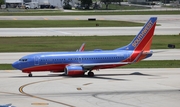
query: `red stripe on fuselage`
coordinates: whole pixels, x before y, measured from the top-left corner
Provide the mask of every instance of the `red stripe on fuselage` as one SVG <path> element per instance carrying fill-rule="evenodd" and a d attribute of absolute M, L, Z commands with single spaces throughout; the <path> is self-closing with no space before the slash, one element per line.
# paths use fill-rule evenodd
<path fill-rule="evenodd" d="M 34 72 L 47 71 L 59 72 L 63 72 L 65 67 L 67 64 L 50 64 L 48 65 L 43 65 L 35 66 L 28 68 L 23 69 L 22 72 L 27 73 Z"/>

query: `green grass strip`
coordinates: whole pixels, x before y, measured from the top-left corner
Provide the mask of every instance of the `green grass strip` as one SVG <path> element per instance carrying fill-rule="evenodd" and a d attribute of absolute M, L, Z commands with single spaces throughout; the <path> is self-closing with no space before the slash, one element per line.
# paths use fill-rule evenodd
<path fill-rule="evenodd" d="M 135 36 L 54 36 L 50 37 L 0 37 L 0 52 L 36 52 L 55 51 L 74 51 L 80 47 L 82 43 L 86 43 L 85 50 L 92 50 L 97 49 L 110 50 L 118 48 L 126 45 L 130 43 L 134 37 Z M 176 47 L 176 49 L 180 49 L 180 36 L 178 35 L 167 35 L 165 36 L 154 36 L 153 41 L 151 48 L 152 49 L 168 49 L 168 44 L 174 44 Z"/>
<path fill-rule="evenodd" d="M 141 23 L 132 22 L 122 21 L 115 21 L 99 20 L 95 21 L 81 20 L 0 20 L 0 28 L 32 28 L 49 27 L 129 27 L 138 26 L 142 26 L 145 24 Z"/>
<path fill-rule="evenodd" d="M 12 64 L 0 64 L 0 70 L 15 70 L 12 66 Z"/>
<path fill-rule="evenodd" d="M 140 11 L 117 11 L 119 12 L 115 11 L 113 12 L 114 11 L 100 12 L 87 11 L 77 12 L 63 12 L 59 11 L 41 12 L 2 12 L 1 11 L 0 16 L 48 16 L 46 15 L 54 16 L 69 15 L 167 15 L 180 14 L 180 11 L 179 10 L 165 11 L 142 11 L 138 10 Z"/>
<path fill-rule="evenodd" d="M 125 66 L 121 67 L 122 68 L 180 68 L 180 61 L 178 60 L 161 60 L 155 61 L 157 60 L 153 61 L 155 60 L 151 61 L 140 61 L 140 62 Z"/>
<path fill-rule="evenodd" d="M 178 60 L 163 60 L 161 61 L 140 61 L 140 62 L 129 65 L 124 66 L 120 67 L 117 68 L 180 68 L 180 61 Z M 14 70 L 14 69 L 11 64 L 0 64 L 0 70 Z"/>

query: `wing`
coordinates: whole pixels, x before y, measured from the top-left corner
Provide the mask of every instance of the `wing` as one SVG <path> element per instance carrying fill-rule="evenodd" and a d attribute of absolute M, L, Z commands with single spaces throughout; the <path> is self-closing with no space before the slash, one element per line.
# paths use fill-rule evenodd
<path fill-rule="evenodd" d="M 113 65 L 121 65 L 122 63 L 122 65 L 126 64 L 130 64 L 132 62 L 116 62 L 112 63 L 93 63 L 87 64 L 83 64 L 80 66 L 86 67 L 99 66 Z"/>
<path fill-rule="evenodd" d="M 86 63 L 74 64 L 70 64 L 70 66 L 81 66 L 86 70 L 98 69 L 109 68 L 116 66 L 126 65 L 131 63 L 133 62 L 115 62 L 113 63 Z"/>

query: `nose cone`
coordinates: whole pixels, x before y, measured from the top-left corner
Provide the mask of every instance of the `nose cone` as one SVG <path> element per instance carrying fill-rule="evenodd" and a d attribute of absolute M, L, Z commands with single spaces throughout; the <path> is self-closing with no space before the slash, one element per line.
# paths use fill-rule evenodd
<path fill-rule="evenodd" d="M 18 61 L 17 61 L 13 63 L 12 66 L 17 69 L 20 69 Z"/>

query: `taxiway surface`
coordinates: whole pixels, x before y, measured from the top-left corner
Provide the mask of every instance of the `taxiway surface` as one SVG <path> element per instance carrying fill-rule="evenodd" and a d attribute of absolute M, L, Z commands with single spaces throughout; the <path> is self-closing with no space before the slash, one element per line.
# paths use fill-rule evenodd
<path fill-rule="evenodd" d="M 153 16 L 158 18 L 158 22 L 156 23 L 160 24 L 165 27 L 165 26 L 169 27 L 172 26 L 176 27 L 176 26 L 180 27 L 180 15 L 76 15 L 78 16 L 74 15 L 69 15 L 65 16 L 0 16 L 0 20 L 88 20 L 88 18 L 96 18 L 96 20 L 115 20 L 126 21 L 139 22 L 143 22 L 143 23 L 147 22 L 147 21 L 150 17 L 154 17 Z"/>
<path fill-rule="evenodd" d="M 0 20 L 86 20 L 89 18 L 95 18 L 98 20 L 119 20 L 124 21 L 141 22 L 146 23 L 149 18 L 153 16 L 158 17 L 157 24 L 160 24 L 160 26 L 157 26 L 155 31 L 155 35 L 176 35 L 180 34 L 180 15 L 90 15 L 84 16 L 77 15 L 79 16 L 0 16 Z M 139 32 L 142 27 L 96 27 L 95 25 L 95 27 L 67 28 L 0 28 L 0 37 L 5 36 L 5 37 L 14 36 L 95 36 L 93 35 L 100 36 L 119 35 L 135 35 Z"/>
<path fill-rule="evenodd" d="M 142 28 L 143 27 L 80 27 L 76 28 L 0 28 L 0 37 L 8 37 L 25 36 L 103 36 L 118 35 L 122 36 L 131 35 L 137 35 Z M 180 27 L 176 27 L 172 26 L 167 27 L 157 26 L 154 33 L 156 35 L 179 35 L 180 33 Z"/>
<path fill-rule="evenodd" d="M 155 16 L 153 17 L 158 17 L 158 21 L 157 23 L 162 25 L 163 26 L 169 26 L 171 25 L 176 26 L 180 26 L 179 24 L 180 22 L 180 15 L 68 15 L 66 16 L 0 16 L 0 20 L 88 20 L 88 18 L 96 18 L 96 20 L 114 20 L 129 21 L 138 22 L 142 22 L 146 23 L 149 18 Z"/>
<path fill-rule="evenodd" d="M 35 107 L 39 106 L 48 107 L 85 107 L 122 107 L 179 107 L 180 103 L 180 69 L 178 68 L 150 69 L 110 69 L 95 71 L 96 77 L 74 77 L 58 76 L 58 74 L 50 74 L 45 72 L 41 73 L 34 73 L 34 77 L 31 78 L 27 77 L 27 74 L 24 74 L 19 71 L 15 70 L 8 71 L 2 70 L 0 72 L 0 104 L 12 103 L 13 106 L 20 107 Z"/>

